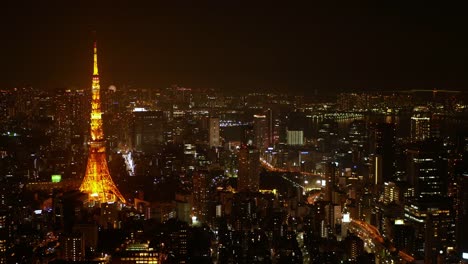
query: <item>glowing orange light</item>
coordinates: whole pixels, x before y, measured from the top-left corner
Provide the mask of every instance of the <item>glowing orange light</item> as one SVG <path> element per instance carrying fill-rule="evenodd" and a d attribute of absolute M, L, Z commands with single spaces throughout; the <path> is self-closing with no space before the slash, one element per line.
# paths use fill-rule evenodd
<path fill-rule="evenodd" d="M 94 65 L 92 83 L 92 94 L 90 122 L 91 134 L 91 139 L 88 159 L 85 176 L 79 190 L 89 195 L 89 200 L 102 203 L 112 203 L 118 201 L 125 203 L 125 200 L 115 185 L 110 175 L 107 163 L 102 120 L 100 96 L 100 87 L 98 71 L 97 56 L 97 47 L 95 41 L 94 46 Z"/>

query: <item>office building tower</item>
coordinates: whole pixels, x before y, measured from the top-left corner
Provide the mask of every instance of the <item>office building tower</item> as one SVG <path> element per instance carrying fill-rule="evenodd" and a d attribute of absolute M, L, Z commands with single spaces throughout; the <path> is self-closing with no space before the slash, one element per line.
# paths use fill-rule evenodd
<path fill-rule="evenodd" d="M 405 224 L 403 220 L 401 219 L 397 219 L 399 220 L 395 220 L 395 223 L 393 227 L 393 242 L 395 247 L 399 250 L 400 250 L 404 251 L 408 253 L 414 251 L 415 243 L 415 230 L 413 226 L 408 224 Z"/>
<path fill-rule="evenodd" d="M 362 255 L 364 252 L 364 241 L 360 239 L 360 238 L 353 234 L 350 234 L 345 238 L 344 243 L 345 247 L 345 251 L 347 258 L 352 260 L 356 260 L 358 256 Z"/>
<path fill-rule="evenodd" d="M 318 132 L 317 143 L 319 152 L 329 152 L 333 150 L 337 146 L 338 138 L 338 124 L 335 120 L 331 119 L 325 119 L 320 123 Z"/>
<path fill-rule="evenodd" d="M 253 125 L 254 135 L 253 146 L 254 146 L 261 151 L 267 149 L 269 145 L 269 125 L 268 127 L 269 121 L 266 115 L 254 115 L 254 121 Z"/>
<path fill-rule="evenodd" d="M 300 146 L 304 145 L 304 138 L 303 131 L 301 130 L 288 130 L 287 133 L 287 144 L 293 146 Z"/>
<path fill-rule="evenodd" d="M 394 164 L 396 156 L 395 154 L 396 140 L 396 127 L 394 123 L 379 123 L 374 127 L 372 141 L 373 146 L 371 146 L 372 153 L 382 156 L 382 165 L 383 181 L 392 181 L 395 170 L 395 166 Z"/>
<path fill-rule="evenodd" d="M 135 109 L 133 112 L 132 140 L 134 150 L 147 152 L 164 143 L 164 131 L 165 123 L 164 118 L 163 111 L 146 111 L 142 109 Z"/>
<path fill-rule="evenodd" d="M 244 146 L 239 150 L 238 155 L 238 191 L 244 191 L 257 192 L 259 189 L 260 168 L 260 164 L 259 159 L 260 157 L 258 149 L 253 148 Z"/>
<path fill-rule="evenodd" d="M 468 198 L 468 171 L 459 177 L 457 187 L 458 185 L 457 206 L 457 220 L 456 227 L 457 233 L 456 235 L 457 249 L 459 256 L 463 257 L 464 255 L 468 260 Z"/>
<path fill-rule="evenodd" d="M 208 212 L 209 188 L 209 178 L 208 171 L 195 171 L 192 177 L 192 182 L 193 200 L 194 216 L 196 216 L 198 220 L 203 222 L 207 220 Z"/>
<path fill-rule="evenodd" d="M 401 192 L 399 186 L 398 186 L 393 182 L 385 182 L 384 185 L 384 204 L 388 204 L 393 203 L 400 204 L 400 198 Z"/>
<path fill-rule="evenodd" d="M 450 198 L 442 197 L 433 197 L 428 199 L 424 198 L 416 199 L 406 204 L 404 208 L 405 222 L 406 222 L 415 228 L 415 247 L 412 253 L 420 258 L 424 258 L 427 262 L 424 263 L 436 263 L 435 260 L 440 251 L 447 252 L 447 248 L 453 248 L 455 243 L 455 230 L 454 226 L 455 222 L 455 217 L 452 206 L 452 201 Z"/>
<path fill-rule="evenodd" d="M 7 215 L 8 217 L 8 211 L 6 210 L 0 210 L 0 264 L 5 264 L 7 263 L 6 259 L 7 255 L 7 251 L 9 239 L 9 230 Z"/>
<path fill-rule="evenodd" d="M 85 260 L 85 242 L 81 233 L 71 233 L 73 234 L 68 234 L 62 235 L 61 239 L 62 255 L 61 259 L 68 261 L 76 262 L 77 261 L 81 261 Z"/>
<path fill-rule="evenodd" d="M 447 160 L 444 153 L 441 142 L 429 140 L 429 141 L 420 142 L 411 146 L 406 150 L 407 158 L 407 172 L 408 182 L 412 188 L 414 187 L 416 197 L 435 197 L 447 195 L 448 176 L 447 175 Z"/>
<path fill-rule="evenodd" d="M 367 146 L 368 130 L 366 122 L 363 120 L 354 120 L 350 125 L 348 135 L 350 144 L 353 151 L 362 153 L 363 151 L 367 150 Z"/>
<path fill-rule="evenodd" d="M 268 146 L 273 146 L 275 143 L 275 139 L 274 123 L 273 110 L 271 109 L 267 109 L 265 115 L 267 120 L 268 132 L 268 138 L 267 143 L 268 141 Z"/>
<path fill-rule="evenodd" d="M 220 123 L 219 118 L 215 117 L 211 117 L 209 120 L 209 144 L 210 148 L 217 147 L 221 146 L 220 135 Z"/>
<path fill-rule="evenodd" d="M 414 142 L 422 141 L 429 138 L 431 134 L 430 119 L 430 112 L 428 108 L 424 106 L 418 106 L 413 109 L 413 111 L 411 119 L 411 140 Z"/>

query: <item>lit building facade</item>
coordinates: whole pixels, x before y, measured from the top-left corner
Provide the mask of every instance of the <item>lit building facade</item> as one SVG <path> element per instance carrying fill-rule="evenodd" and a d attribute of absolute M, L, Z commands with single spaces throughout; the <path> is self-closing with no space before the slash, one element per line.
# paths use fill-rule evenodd
<path fill-rule="evenodd" d="M 257 192 L 259 189 L 260 167 L 260 163 L 259 159 L 260 157 L 258 149 L 252 148 L 244 147 L 239 150 L 238 157 L 238 191 L 244 191 Z"/>
<path fill-rule="evenodd" d="M 415 197 L 435 197 L 447 195 L 448 176 L 447 175 L 447 160 L 441 146 L 441 143 L 436 141 L 425 141 L 411 146 L 406 150 L 407 158 L 407 171 L 408 181 L 415 190 Z"/>
<path fill-rule="evenodd" d="M 264 150 L 268 148 L 269 144 L 269 130 L 267 116 L 265 115 L 254 115 L 254 121 L 253 125 L 254 133 L 254 140 L 253 144 L 256 148 L 260 150 Z"/>
<path fill-rule="evenodd" d="M 152 248 L 146 243 L 132 243 L 126 247 L 126 249 L 122 251 L 115 254 L 112 258 L 112 263 L 121 264 L 155 264 L 162 263 L 162 260 L 165 256 L 156 251 Z"/>
<path fill-rule="evenodd" d="M 211 117 L 209 120 L 209 144 L 210 148 L 214 147 L 218 147 L 221 146 L 220 137 L 220 122 L 219 118 L 215 117 Z"/>
<path fill-rule="evenodd" d="M 208 184 L 209 184 L 208 180 L 209 176 L 208 175 L 208 171 L 198 171 L 194 173 L 192 178 L 193 188 L 192 187 L 193 193 L 193 202 L 194 214 L 198 219 L 198 221 L 205 221 L 207 217 L 208 213 L 209 188 Z"/>
<path fill-rule="evenodd" d="M 295 146 L 299 146 L 304 145 L 304 134 L 302 130 L 288 130 L 287 133 L 287 144 L 290 145 Z"/>
<path fill-rule="evenodd" d="M 82 261 L 85 260 L 85 242 L 82 234 L 80 233 L 74 233 L 72 234 L 64 235 L 61 237 L 62 255 L 62 259 L 65 260 L 74 262 L 78 261 Z"/>
<path fill-rule="evenodd" d="M 429 109 L 426 107 L 421 106 L 419 107 L 414 108 L 412 117 L 411 118 L 411 139 L 413 142 L 422 141 L 430 137 L 431 133 L 431 127 L 430 123 L 431 121 Z"/>

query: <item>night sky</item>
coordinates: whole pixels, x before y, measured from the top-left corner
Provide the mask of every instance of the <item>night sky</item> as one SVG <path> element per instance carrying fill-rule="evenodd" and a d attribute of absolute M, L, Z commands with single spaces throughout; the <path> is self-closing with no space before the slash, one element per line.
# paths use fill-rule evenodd
<path fill-rule="evenodd" d="M 218 89 L 224 91 L 292 92 L 307 95 L 317 89 L 318 93 L 329 93 L 366 90 L 437 89 L 465 90 L 468 85 L 468 17 L 464 8 L 445 4 L 429 5 L 421 1 L 391 1 L 387 4 L 364 3 L 344 6 L 336 4 L 283 5 L 240 3 L 236 1 L 219 1 L 197 6 L 180 4 L 124 5 L 115 4 L 107 5 L 47 6 L 44 1 L 33 1 L 39 3 L 0 7 L 1 50 L 0 89 L 28 85 L 48 89 L 67 87 L 89 88 L 91 82 L 93 29 L 97 31 L 102 86 L 127 84 L 144 88 L 163 88 L 175 84 L 186 87 Z"/>

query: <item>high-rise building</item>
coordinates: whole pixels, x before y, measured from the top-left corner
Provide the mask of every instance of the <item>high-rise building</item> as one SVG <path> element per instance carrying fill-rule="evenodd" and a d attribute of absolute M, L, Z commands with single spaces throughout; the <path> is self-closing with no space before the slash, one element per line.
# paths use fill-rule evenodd
<path fill-rule="evenodd" d="M 362 255 L 364 252 L 364 241 L 360 239 L 360 238 L 353 234 L 350 234 L 345 238 L 344 243 L 345 247 L 345 251 L 347 258 L 352 260 L 356 260 L 358 256 Z"/>
<path fill-rule="evenodd" d="M 338 138 L 338 124 L 335 120 L 331 119 L 325 119 L 320 123 L 320 127 L 319 127 L 317 140 L 318 150 L 321 152 L 329 152 L 333 150 L 337 146 Z"/>
<path fill-rule="evenodd" d="M 268 120 L 266 115 L 254 115 L 254 124 L 253 122 L 254 136 L 253 145 L 258 149 L 261 151 L 267 149 L 269 145 L 269 120 Z"/>
<path fill-rule="evenodd" d="M 373 143 L 373 153 L 381 155 L 382 159 L 382 175 L 384 181 L 389 181 L 393 180 L 393 176 L 395 171 L 395 167 L 394 163 L 395 161 L 396 131 L 396 127 L 394 123 L 378 123 L 375 127 L 373 131 Z"/>
<path fill-rule="evenodd" d="M 82 261 L 85 260 L 85 242 L 81 233 L 71 233 L 73 234 L 62 235 L 61 239 L 62 253 L 62 259 L 65 260 L 74 262 L 78 261 Z"/>
<path fill-rule="evenodd" d="M 5 264 L 7 263 L 6 259 L 7 255 L 7 250 L 9 237 L 9 233 L 7 219 L 8 214 L 7 210 L 0 210 L 0 264 Z"/>
<path fill-rule="evenodd" d="M 295 146 L 299 146 L 304 145 L 304 138 L 303 131 L 301 130 L 288 130 L 287 133 L 287 144 L 290 145 Z"/>
<path fill-rule="evenodd" d="M 275 139 L 274 123 L 273 110 L 271 109 L 267 109 L 266 114 L 268 129 L 268 146 L 273 146 L 275 143 Z"/>
<path fill-rule="evenodd" d="M 457 224 L 456 222 L 457 238 L 456 240 L 457 244 L 457 250 L 460 256 L 465 256 L 468 260 L 468 227 L 467 229 L 468 223 L 468 172 L 459 177 L 457 187 L 458 187 L 457 208 Z"/>
<path fill-rule="evenodd" d="M 441 142 L 429 140 L 429 141 L 420 142 L 411 146 L 406 150 L 407 156 L 407 170 L 408 182 L 415 190 L 415 197 L 432 197 L 445 196 L 447 193 L 448 178 L 447 173 L 447 159 L 446 159 L 443 151 Z"/>
<path fill-rule="evenodd" d="M 163 111 L 145 111 L 142 109 L 137 109 L 133 111 L 132 141 L 135 150 L 140 151 L 148 151 L 156 146 L 164 143 L 164 118 Z"/>
<path fill-rule="evenodd" d="M 415 246 L 413 254 L 420 258 L 424 257 L 428 263 L 437 263 L 432 261 L 436 258 L 440 251 L 447 252 L 447 249 L 455 247 L 455 239 L 454 216 L 451 199 L 444 197 L 433 198 L 433 197 L 428 199 L 416 199 L 406 204 L 404 208 L 405 222 L 411 225 L 415 228 Z"/>
<path fill-rule="evenodd" d="M 211 117 L 209 120 L 209 144 L 210 148 L 214 147 L 218 147 L 221 146 L 220 137 L 220 123 L 219 118 L 215 117 Z"/>
<path fill-rule="evenodd" d="M 411 119 L 411 140 L 414 142 L 422 141 L 430 137 L 431 133 L 430 120 L 430 113 L 428 108 L 424 106 L 418 106 L 413 109 L 413 113 Z"/>
<path fill-rule="evenodd" d="M 260 167 L 260 163 L 259 159 L 260 157 L 258 149 L 243 146 L 239 151 L 238 156 L 238 191 L 244 191 L 257 192 L 259 189 Z"/>
<path fill-rule="evenodd" d="M 198 221 L 206 221 L 208 213 L 209 188 L 209 184 L 208 179 L 209 178 L 208 171 L 198 171 L 194 173 L 192 178 L 193 188 L 192 187 L 193 193 L 193 202 L 194 214 L 198 219 Z"/>
<path fill-rule="evenodd" d="M 98 69 L 97 54 L 97 49 L 96 42 L 94 42 L 94 66 L 92 82 L 91 121 L 91 139 L 89 143 L 89 155 L 84 178 L 80 187 L 80 191 L 87 194 L 90 202 L 99 203 L 114 202 L 119 201 L 125 204 L 125 200 L 111 178 L 107 162 L 105 141 L 104 137 L 101 107 L 100 96 L 100 85 Z"/>
<path fill-rule="evenodd" d="M 352 150 L 358 152 L 362 152 L 367 149 L 366 145 L 367 147 L 368 130 L 366 122 L 363 120 L 354 120 L 350 125 L 348 134 L 349 140 L 351 147 Z"/>
<path fill-rule="evenodd" d="M 413 226 L 409 224 L 405 224 L 403 220 L 401 219 L 397 219 L 399 220 L 395 220 L 395 223 L 393 227 L 393 242 L 395 246 L 398 250 L 402 250 L 408 253 L 414 251 L 415 243 L 415 230 Z"/>
<path fill-rule="evenodd" d="M 384 185 L 384 204 L 394 203 L 398 204 L 402 201 L 400 201 L 400 197 L 401 193 L 400 192 L 400 188 L 393 182 L 385 182 Z"/>

